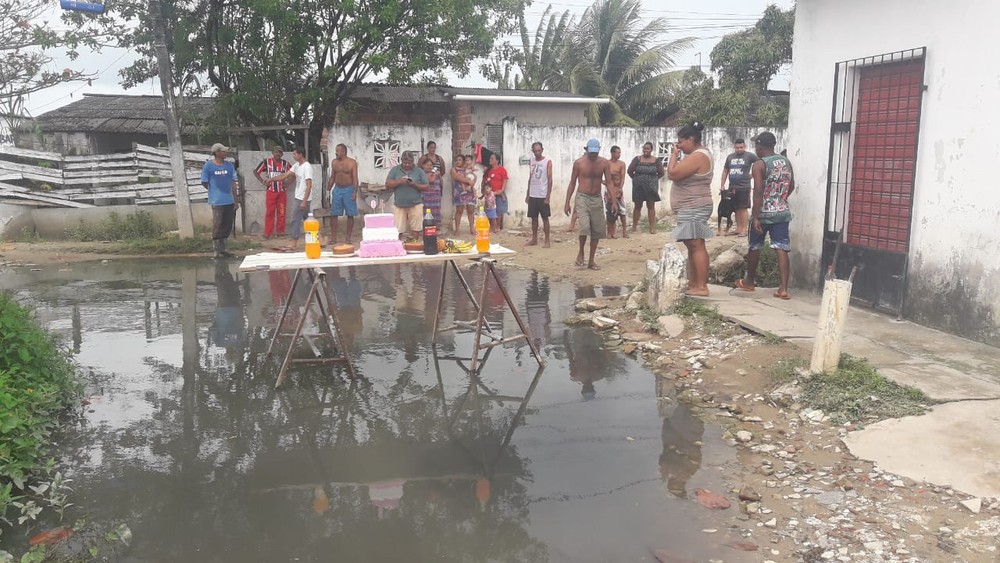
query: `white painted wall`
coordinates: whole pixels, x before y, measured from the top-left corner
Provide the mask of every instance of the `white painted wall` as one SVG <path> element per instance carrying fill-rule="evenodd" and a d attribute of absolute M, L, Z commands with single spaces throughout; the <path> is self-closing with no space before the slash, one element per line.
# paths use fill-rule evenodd
<path fill-rule="evenodd" d="M 641 145 L 648 140 L 656 144 L 676 141 L 678 128 L 605 128 L 581 126 L 543 126 L 521 125 L 517 120 L 507 119 L 504 123 L 504 165 L 509 172 L 510 215 L 508 224 L 515 228 L 527 224 L 525 199 L 529 166 L 519 162 L 531 157 L 530 145 L 537 140 L 543 141 L 546 155 L 553 159 L 553 224 L 569 223 L 561 211 L 564 203 L 573 161 L 583 154 L 583 147 L 589 138 L 598 138 L 602 144 L 601 156 L 610 157 L 610 148 L 614 145 L 622 146 L 622 160 L 629 161 L 641 152 Z M 350 156 L 358 159 L 360 181 L 382 184 L 389 170 L 374 168 L 374 139 L 392 138 L 403 141 L 402 147 L 416 149 L 428 140 L 435 140 L 442 155 L 450 167 L 453 162 L 448 150 L 451 143 L 450 124 L 444 123 L 437 127 L 424 127 L 409 125 L 370 125 L 338 126 L 330 133 L 330 151 L 340 141 L 348 145 Z M 717 128 L 704 130 L 703 141 L 715 158 L 716 184 L 720 181 L 725 158 L 732 150 L 733 141 L 741 137 L 748 140 L 765 129 L 739 128 Z M 443 214 L 446 219 L 452 217 L 451 184 L 447 179 L 443 199 Z M 661 203 L 657 209 L 668 210 L 670 181 L 663 179 L 661 186 Z M 779 151 L 784 147 L 784 130 L 771 130 L 777 135 Z M 631 203 L 631 180 L 626 178 L 624 199 Z M 481 165 L 476 174 L 482 179 Z"/>
<path fill-rule="evenodd" d="M 1000 224 L 1000 193 L 992 167 L 1000 160 L 1000 145 L 995 138 L 1000 127 L 1000 60 L 984 52 L 983 38 L 992 36 L 1000 19 L 1000 4 L 992 0 L 968 0 L 959 4 L 920 0 L 845 0 L 837 1 L 805 0 L 797 2 L 789 133 L 789 155 L 795 167 L 798 189 L 791 202 L 797 218 L 792 222 L 794 278 L 798 285 L 817 286 L 822 247 L 834 71 L 836 62 L 927 46 L 924 95 L 920 127 L 911 240 L 909 283 L 906 304 L 914 319 L 1000 345 L 1000 255 L 997 251 L 997 229 Z"/>
<path fill-rule="evenodd" d="M 539 124 L 551 126 L 576 125 L 585 125 L 587 121 L 587 111 L 590 106 L 585 104 L 533 103 L 485 101 L 470 101 L 474 124 L 501 124 L 504 119 L 510 118 L 518 120 L 521 124 Z M 478 127 L 473 133 L 474 138 L 480 137 L 483 133 Z"/>

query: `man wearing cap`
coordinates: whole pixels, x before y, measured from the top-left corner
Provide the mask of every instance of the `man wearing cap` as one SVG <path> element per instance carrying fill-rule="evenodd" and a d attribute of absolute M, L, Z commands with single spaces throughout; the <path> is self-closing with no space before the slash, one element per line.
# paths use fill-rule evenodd
<path fill-rule="evenodd" d="M 755 279 L 760 253 L 765 241 L 765 235 L 770 235 L 770 247 L 776 251 L 780 278 L 778 290 L 772 295 L 781 299 L 789 299 L 788 287 L 790 266 L 788 254 L 790 250 L 789 226 L 792 216 L 788 203 L 788 197 L 795 189 L 794 173 L 790 161 L 784 156 L 775 153 L 776 138 L 771 132 L 763 132 L 755 138 L 755 151 L 759 159 L 752 167 L 753 187 L 753 198 L 752 219 L 749 231 L 749 250 L 747 256 L 747 277 L 736 281 L 737 290 L 751 292 L 755 290 Z"/>
<path fill-rule="evenodd" d="M 275 146 L 272 150 L 272 156 L 262 161 L 254 171 L 254 175 L 266 187 L 266 207 L 264 225 L 264 238 L 269 239 L 273 235 L 284 236 L 286 222 L 286 210 L 287 196 L 283 182 L 274 181 L 275 178 L 290 170 L 291 164 L 283 159 L 283 151 L 280 146 Z"/>
<path fill-rule="evenodd" d="M 201 172 L 201 182 L 208 192 L 208 202 L 212 208 L 213 214 L 213 254 L 215 258 L 229 257 L 234 256 L 226 248 L 226 240 L 232 232 L 238 207 L 238 182 L 235 167 L 232 162 L 225 160 L 230 148 L 220 143 L 215 143 L 211 148 L 213 159 L 206 162 Z"/>
<path fill-rule="evenodd" d="M 588 268 L 594 270 L 600 269 L 594 260 L 599 239 L 605 237 L 606 229 L 602 185 L 612 185 L 611 173 L 609 161 L 599 156 L 600 144 L 597 139 L 590 139 L 586 146 L 586 155 L 576 160 L 573 165 L 571 178 L 567 191 L 564 212 L 568 217 L 571 213 L 571 206 L 569 206 L 578 183 L 579 191 L 574 206 L 578 218 L 579 236 L 579 250 L 575 265 L 581 268 L 584 264 L 584 249 L 589 235 L 590 239 Z"/>

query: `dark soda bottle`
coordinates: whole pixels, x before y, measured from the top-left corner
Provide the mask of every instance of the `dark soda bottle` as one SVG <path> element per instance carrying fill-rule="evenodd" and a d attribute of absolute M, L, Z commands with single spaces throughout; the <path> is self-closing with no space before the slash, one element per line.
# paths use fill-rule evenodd
<path fill-rule="evenodd" d="M 437 225 L 429 207 L 426 207 L 423 222 L 423 237 L 424 253 L 427 255 L 435 255 L 438 253 L 437 234 Z"/>

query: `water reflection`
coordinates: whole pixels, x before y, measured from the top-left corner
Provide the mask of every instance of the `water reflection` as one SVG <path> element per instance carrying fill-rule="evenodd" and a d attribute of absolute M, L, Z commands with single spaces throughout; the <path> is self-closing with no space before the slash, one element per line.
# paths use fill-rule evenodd
<path fill-rule="evenodd" d="M 79 347 L 78 362 L 97 373 L 91 387 L 93 411 L 78 434 L 65 439 L 62 455 L 75 480 L 77 513 L 95 522 L 125 519 L 134 533 L 132 555 L 138 561 L 394 561 L 598 561 L 643 559 L 654 545 L 684 546 L 686 555 L 700 559 L 712 550 L 694 540 L 700 528 L 717 526 L 691 502 L 676 502 L 693 486 L 719 487 L 699 464 L 707 451 L 730 452 L 689 411 L 680 407 L 657 415 L 651 375 L 617 352 L 607 350 L 591 329 L 565 327 L 561 320 L 571 313 L 578 289 L 528 271 L 499 271 L 513 295 L 524 295 L 529 325 L 549 364 L 541 377 L 525 344 L 492 348 L 475 374 L 468 371 L 469 334 L 443 334 L 435 355 L 429 334 L 441 276 L 437 267 L 336 268 L 328 272 L 361 381 L 349 381 L 342 366 L 297 367 L 281 393 L 272 390 L 278 362 L 264 354 L 292 278 L 285 272 L 240 275 L 233 264 L 140 262 L 129 266 L 78 265 L 73 272 L 13 273 L 2 278 L 21 300 L 35 305 L 41 321 Z M 473 318 L 474 310 L 460 286 L 447 285 L 443 323 Z M 512 331 L 516 325 L 495 295 L 484 303 L 490 324 Z M 475 288 L 482 273 L 472 269 L 465 273 Z M 591 288 L 584 293 L 608 295 L 614 288 Z"/>

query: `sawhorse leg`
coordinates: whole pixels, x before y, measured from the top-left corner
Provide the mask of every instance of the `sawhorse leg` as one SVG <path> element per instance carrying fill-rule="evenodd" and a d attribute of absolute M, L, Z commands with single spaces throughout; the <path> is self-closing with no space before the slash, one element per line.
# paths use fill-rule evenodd
<path fill-rule="evenodd" d="M 288 369 L 292 363 L 320 363 L 345 362 L 352 381 L 356 376 L 339 322 L 335 296 L 327 284 L 325 272 L 319 268 L 306 269 L 307 275 L 312 282 L 305 303 L 303 313 L 297 323 L 280 369 L 275 388 L 279 388 L 288 377 Z M 319 310 L 321 323 L 325 325 L 336 349 L 334 357 L 324 358 L 293 359 L 292 357 L 310 311 L 314 302 Z M 297 270 L 290 292 L 268 351 L 269 356 L 277 339 L 281 334 L 281 330 L 291 304 L 291 300 L 302 277 L 301 270 Z"/>
<path fill-rule="evenodd" d="M 450 327 L 439 328 L 445 292 L 445 287 L 449 267 L 453 270 L 462 287 L 472 304 L 476 312 L 478 324 L 477 327 L 477 332 L 484 327 L 492 338 L 497 339 L 492 329 L 486 320 L 481 306 L 481 302 L 477 301 L 475 296 L 472 290 L 457 264 L 453 259 L 442 263 L 442 273 L 437 306 L 434 319 L 434 325 L 432 337 L 432 345 L 437 344 L 437 338 L 439 333 L 457 329 L 471 323 L 464 323 L 456 320 Z"/>

